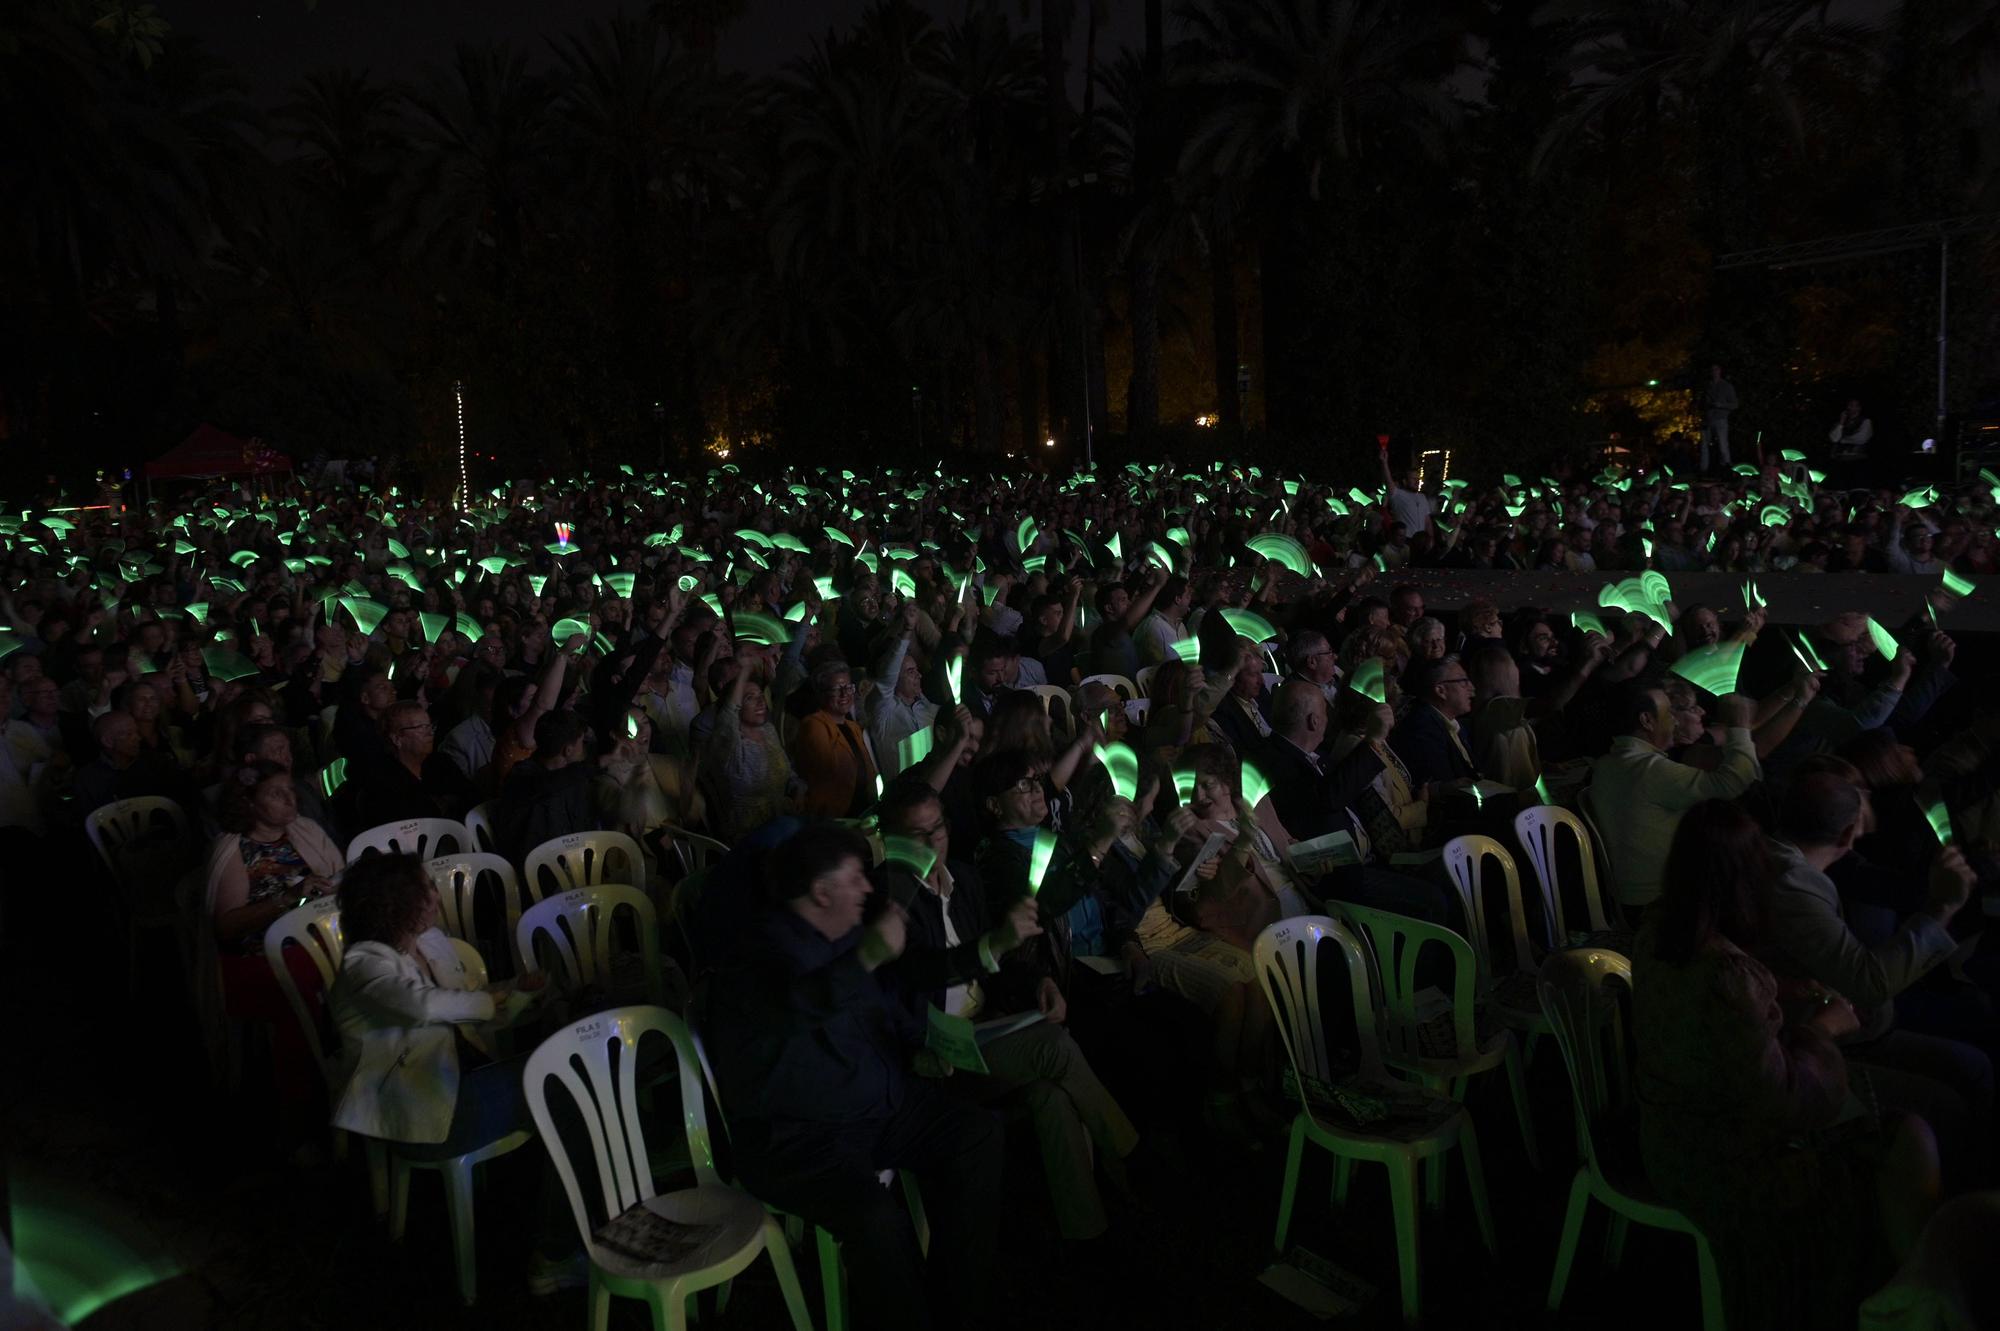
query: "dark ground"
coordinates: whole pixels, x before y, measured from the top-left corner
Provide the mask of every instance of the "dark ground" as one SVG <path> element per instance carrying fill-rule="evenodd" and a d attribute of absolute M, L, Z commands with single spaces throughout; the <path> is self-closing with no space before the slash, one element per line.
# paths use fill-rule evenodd
<path fill-rule="evenodd" d="M 117 934 L 95 939 L 27 947 L 17 912 L 0 968 L 13 1035 L 0 1059 L 7 1171 L 15 1198 L 56 1184 L 139 1251 L 164 1250 L 186 1273 L 120 1299 L 81 1323 L 91 1331 L 256 1328 L 450 1329 L 577 1328 L 587 1324 L 582 1291 L 535 1299 L 522 1287 L 529 1246 L 520 1195 L 533 1184 L 536 1146 L 483 1167 L 478 1208 L 481 1303 L 468 1311 L 455 1298 L 441 1190 L 435 1173 L 414 1174 L 407 1240 L 393 1245 L 371 1218 L 360 1153 L 300 1171 L 273 1148 L 254 1058 L 239 1101 L 227 1105 L 210 1085 L 174 961 L 163 947 L 132 1000 L 118 981 Z M 996 1305 L 1020 1325 L 1282 1330 L 1320 1324 L 1256 1282 L 1268 1260 L 1283 1158 L 1282 1144 L 1230 1158 L 1192 1145 L 1185 1177 L 1153 1180 L 1116 1223 L 1114 1252 L 1081 1262 L 1057 1252 L 1031 1137 L 1010 1131 L 1006 1223 L 995 1267 Z M 1542 1312 L 1572 1156 L 1569 1101 L 1560 1056 L 1546 1043 L 1529 1069 L 1545 1169 L 1530 1171 L 1499 1072 L 1472 1091 L 1502 1248 L 1497 1264 L 1480 1247 L 1456 1166 L 1444 1212 L 1423 1215 L 1425 1287 L 1430 1327 L 1598 1327 L 1615 1307 L 1622 1327 L 1677 1328 L 1698 1325 L 1693 1255 L 1686 1239 L 1634 1229 L 1621 1275 L 1602 1268 L 1602 1216 L 1587 1232 L 1563 1316 Z M 1329 1210 L 1330 1159 L 1309 1149 L 1293 1237 L 1381 1291 L 1361 1313 L 1332 1326 L 1397 1327 L 1395 1248 L 1382 1171 L 1362 1166 L 1344 1216 Z M 770 1265 L 760 1260 L 738 1281 L 727 1313 L 705 1325 L 775 1329 L 787 1325 Z M 615 1301 L 613 1327 L 645 1327 L 642 1304 Z M 817 1316 L 817 1269 L 808 1244 L 797 1262 Z"/>

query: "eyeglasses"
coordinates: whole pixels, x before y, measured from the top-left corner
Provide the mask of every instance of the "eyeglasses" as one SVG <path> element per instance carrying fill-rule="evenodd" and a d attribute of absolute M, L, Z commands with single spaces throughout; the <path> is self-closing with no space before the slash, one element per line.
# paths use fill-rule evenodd
<path fill-rule="evenodd" d="M 1464 684 L 1471 684 L 1469 677 L 1459 677 L 1440 680 L 1438 682 L 1439 686 L 1448 686 Z"/>
<path fill-rule="evenodd" d="M 434 733 L 434 726 L 431 722 L 399 727 L 396 733 L 400 734 L 407 733 Z"/>
<path fill-rule="evenodd" d="M 1038 778 L 1032 776 L 1024 778 L 1008 789 L 1007 794 L 1026 794 L 1040 791 L 1041 785 Z"/>
<path fill-rule="evenodd" d="M 947 829 L 948 825 L 945 821 L 941 820 L 927 827 L 920 826 L 907 829 L 906 835 L 919 840 L 931 840 Z"/>
<path fill-rule="evenodd" d="M 856 686 L 850 682 L 832 686 L 828 691 L 833 697 L 856 693 Z"/>

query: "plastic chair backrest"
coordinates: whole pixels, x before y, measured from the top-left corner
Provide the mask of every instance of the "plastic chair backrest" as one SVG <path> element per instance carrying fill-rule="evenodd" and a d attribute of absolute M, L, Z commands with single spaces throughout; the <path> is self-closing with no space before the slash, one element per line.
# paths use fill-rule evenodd
<path fill-rule="evenodd" d="M 1465 938 L 1472 944 L 1481 985 L 1489 983 L 1496 974 L 1533 970 L 1534 956 L 1529 941 L 1518 871 L 1510 853 L 1500 842 L 1480 834 L 1453 837 L 1443 848 L 1442 861 L 1447 875 L 1458 890 L 1465 917 Z M 1513 953 L 1511 960 L 1496 956 L 1488 896 L 1496 886 L 1505 889 L 1506 928 Z M 1489 859 L 1499 866 L 1498 884 L 1485 868 Z"/>
<path fill-rule="evenodd" d="M 1609 846 L 1601 830 L 1601 820 L 1598 815 L 1590 787 L 1586 786 L 1578 791 L 1578 811 L 1592 839 L 1592 848 L 1597 860 L 1597 869 L 1607 883 L 1613 880 L 1617 868 L 1611 861 Z"/>
<path fill-rule="evenodd" d="M 1609 928 L 1603 909 L 1592 836 L 1580 817 L 1562 806 L 1543 804 L 1522 809 L 1514 819 L 1515 836 L 1524 849 L 1541 889 L 1554 933 L 1550 946 L 1564 946 L 1568 937 L 1560 868 L 1560 837 L 1565 829 L 1575 838 L 1580 869 L 1579 885 L 1587 911 L 1590 930 L 1601 932 Z"/>
<path fill-rule="evenodd" d="M 1463 936 L 1442 926 L 1389 912 L 1345 903 L 1331 903 L 1337 917 L 1349 923 L 1368 944 L 1368 972 L 1374 992 L 1381 996 L 1384 1018 L 1382 1040 L 1394 1056 L 1404 1058 L 1466 1058 L 1476 1053 L 1475 1010 L 1477 996 L 1475 951 Z M 1416 981 L 1417 964 L 1426 947 L 1442 946 L 1452 956 L 1452 990 L 1448 996 L 1452 1015 L 1453 1052 L 1421 1051 L 1416 1033 L 1425 1020 L 1419 1013 L 1419 987 Z"/>
<path fill-rule="evenodd" d="M 548 1147 L 586 1245 L 598 1227 L 656 1194 L 641 1119 L 637 1079 L 639 1041 L 648 1032 L 664 1033 L 672 1042 L 677 1058 L 684 1132 L 697 1182 L 705 1186 L 719 1183 L 704 1099 L 704 1077 L 686 1025 L 666 1008 L 641 1004 L 594 1014 L 549 1037 L 529 1055 L 523 1074 L 525 1095 L 538 1132 Z M 549 1083 L 553 1080 L 569 1095 L 586 1132 L 596 1170 L 597 1192 L 589 1195 L 551 1112 Z M 590 1195 L 602 1203 L 603 1216 L 593 1219 Z M 610 1051 L 619 1049 L 615 1070 Z"/>
<path fill-rule="evenodd" d="M 465 826 L 474 843 L 468 848 L 484 853 L 498 853 L 499 847 L 493 831 L 495 801 L 477 805 L 466 813 Z"/>
<path fill-rule="evenodd" d="M 663 983 L 657 913 L 650 899 L 637 888 L 620 884 L 598 884 L 567 891 L 540 901 L 521 916 L 515 935 L 516 955 L 525 974 L 543 970 L 535 945 L 537 933 L 550 939 L 552 955 L 561 970 L 560 981 L 571 990 L 608 978 L 613 952 L 613 924 L 620 910 L 633 910 L 649 993 L 661 994 Z"/>
<path fill-rule="evenodd" d="M 1129 700 L 1141 696 L 1133 681 L 1127 677 L 1115 674 L 1095 674 L 1086 677 L 1079 683 L 1079 687 L 1095 682 L 1104 684 L 1118 692 L 1121 699 Z"/>
<path fill-rule="evenodd" d="M 489 980 L 489 974 L 484 958 L 473 944 L 461 938 L 451 937 L 449 941 L 455 954 L 466 969 L 466 983 L 463 987 L 468 991 L 485 988 Z"/>
<path fill-rule="evenodd" d="M 360 833 L 350 840 L 346 855 L 349 865 L 370 853 L 411 854 L 424 861 L 443 855 L 473 850 L 471 835 L 464 824 L 454 820 L 434 818 L 420 818 L 376 826 Z"/>
<path fill-rule="evenodd" d="M 286 913 L 270 925 L 263 938 L 263 952 L 302 1029 L 311 1052 L 324 1073 L 330 1071 L 317 1014 L 308 1009 L 283 955 L 287 945 L 303 947 L 319 972 L 324 992 L 331 990 L 345 952 L 338 897 L 327 896 L 314 899 Z"/>
<path fill-rule="evenodd" d="M 122 848 L 133 843 L 155 839 L 162 833 L 169 833 L 173 840 L 187 841 L 190 834 L 186 814 L 173 799 L 155 796 L 144 796 L 112 802 L 90 812 L 85 819 L 85 829 L 89 840 L 114 879 L 118 876 L 116 854 Z"/>
<path fill-rule="evenodd" d="M 424 867 L 440 893 L 442 924 L 444 931 L 455 938 L 476 943 L 478 939 L 475 908 L 477 889 L 489 876 L 496 881 L 503 901 L 505 920 L 505 939 L 511 942 L 524 908 L 514 867 L 500 855 L 487 853 L 463 852 L 431 858 Z"/>
<path fill-rule="evenodd" d="M 1587 948 L 1555 951 L 1544 961 L 1537 979 L 1537 995 L 1568 1069 L 1583 1152 L 1593 1174 L 1603 1177 L 1594 1142 L 1593 1126 L 1608 1114 L 1623 1108 L 1631 1080 L 1625 1068 L 1624 1008 L 1614 987 L 1622 984 L 1629 999 L 1632 981 L 1630 960 L 1609 949 Z"/>
<path fill-rule="evenodd" d="M 616 831 L 602 830 L 570 834 L 552 839 L 530 850 L 524 860 L 523 884 L 534 899 L 539 901 L 556 892 L 603 883 L 646 884 L 646 865 L 638 843 L 629 836 Z M 612 856 L 623 857 L 615 865 Z"/>
<path fill-rule="evenodd" d="M 1291 1063 L 1302 1083 L 1309 1080 L 1331 1083 L 1342 1079 L 1347 1070 L 1335 1064 L 1320 973 L 1323 950 L 1330 945 L 1347 974 L 1349 1011 L 1335 1016 L 1358 1059 L 1358 1072 L 1374 1080 L 1385 1074 L 1377 1040 L 1367 954 L 1346 926 L 1327 916 L 1298 916 L 1272 923 L 1255 940 L 1253 956 L 1255 973 L 1272 1010 Z"/>
<path fill-rule="evenodd" d="M 1134 696 L 1141 698 L 1150 698 L 1151 683 L 1159 668 L 1158 666 L 1146 666 L 1140 668 L 1135 678 L 1136 692 Z"/>
<path fill-rule="evenodd" d="M 681 865 L 683 877 L 705 870 L 730 851 L 725 843 L 712 837 L 670 824 L 662 824 L 658 830 L 674 851 Z"/>
<path fill-rule="evenodd" d="M 1128 723 L 1135 726 L 1144 727 L 1150 719 L 1151 699 L 1147 698 L 1127 700 L 1124 706 Z"/>

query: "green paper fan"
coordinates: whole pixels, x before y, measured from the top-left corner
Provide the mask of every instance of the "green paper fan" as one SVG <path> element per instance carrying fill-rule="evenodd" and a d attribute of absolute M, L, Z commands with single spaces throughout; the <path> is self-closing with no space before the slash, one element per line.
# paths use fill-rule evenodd
<path fill-rule="evenodd" d="M 1590 612 L 1578 611 L 1571 614 L 1572 626 L 1588 633 L 1595 633 L 1608 639 L 1612 636 L 1600 617 Z"/>
<path fill-rule="evenodd" d="M 935 744 L 935 734 L 933 728 L 927 727 L 914 732 L 898 743 L 899 769 L 910 769 L 928 757 Z"/>
<path fill-rule="evenodd" d="M 258 675 L 261 669 L 247 657 L 238 652 L 219 647 L 209 647 L 202 650 L 202 659 L 205 669 L 211 678 L 227 683 L 239 679 Z"/>
<path fill-rule="evenodd" d="M 459 613 L 454 616 L 453 627 L 457 632 L 475 644 L 483 637 L 483 628 L 470 614 Z"/>
<path fill-rule="evenodd" d="M 1942 586 L 1955 596 L 1967 597 L 1973 594 L 1975 586 L 1973 581 L 1959 575 L 1947 567 L 1942 572 Z"/>
<path fill-rule="evenodd" d="M 883 837 L 885 862 L 902 866 L 920 878 L 926 877 L 936 863 L 937 857 L 935 850 L 925 842 L 912 837 L 896 835 Z"/>
<path fill-rule="evenodd" d="M 1241 779 L 1242 793 L 1244 800 L 1253 810 L 1265 800 L 1270 793 L 1270 785 L 1259 769 L 1252 762 L 1245 760 L 1241 767 Z"/>
<path fill-rule="evenodd" d="M 1128 744 L 1113 740 L 1097 752 L 1098 759 L 1104 765 L 1116 796 L 1128 800 L 1136 799 L 1140 761 L 1137 754 Z"/>
<path fill-rule="evenodd" d="M 587 622 L 573 618 L 564 618 L 557 621 L 550 630 L 552 639 L 559 645 L 565 644 L 571 639 L 577 636 L 589 637 L 592 631 Z"/>
<path fill-rule="evenodd" d="M 1260 644 L 1273 640 L 1279 636 L 1277 630 L 1266 620 L 1253 612 L 1226 606 L 1220 612 L 1224 620 L 1240 635 Z"/>
<path fill-rule="evenodd" d="M 1866 627 L 1876 651 L 1884 658 L 1893 661 L 1900 650 L 1900 646 L 1894 636 L 1870 616 L 1865 618 Z"/>
<path fill-rule="evenodd" d="M 1302 544 L 1294 538 L 1280 534 L 1265 534 L 1253 538 L 1246 542 L 1247 547 L 1261 556 L 1282 563 L 1293 572 L 1305 577 L 1310 577 L 1312 572 L 1310 560 Z"/>
<path fill-rule="evenodd" d="M 420 627 L 426 641 L 435 644 L 441 634 L 451 623 L 449 616 L 428 612 L 419 612 Z"/>
<path fill-rule="evenodd" d="M 1931 799 L 1924 804 L 1923 809 L 1926 819 L 1942 847 L 1953 843 L 1952 825 L 1949 812 L 1943 800 L 1939 799 Z"/>
<path fill-rule="evenodd" d="M 338 601 L 347 610 L 360 630 L 365 635 L 372 635 L 389 612 L 389 607 L 367 598 L 352 596 L 341 596 Z"/>
<path fill-rule="evenodd" d="M 782 620 L 767 614 L 752 612 L 744 612 L 734 615 L 735 637 L 742 640 L 769 645 L 783 645 L 791 641 L 791 632 Z"/>
<path fill-rule="evenodd" d="M 629 572 L 615 572 L 604 576 L 604 581 L 618 598 L 631 599 L 637 575 Z"/>
<path fill-rule="evenodd" d="M 1686 654 L 1670 666 L 1670 671 L 1706 692 L 1719 696 L 1735 693 L 1745 651 L 1745 643 L 1729 642 L 1695 649 Z"/>
<path fill-rule="evenodd" d="M 1378 703 L 1386 703 L 1386 693 L 1383 662 L 1380 657 L 1371 656 L 1358 665 L 1348 679 L 1347 685 Z"/>

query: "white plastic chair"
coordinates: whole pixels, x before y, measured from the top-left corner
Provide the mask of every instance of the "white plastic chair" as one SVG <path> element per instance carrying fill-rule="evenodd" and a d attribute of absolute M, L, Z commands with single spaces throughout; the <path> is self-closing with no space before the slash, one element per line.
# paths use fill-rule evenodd
<path fill-rule="evenodd" d="M 442 928 L 455 939 L 467 942 L 484 958 L 487 950 L 496 946 L 492 939 L 480 939 L 476 926 L 476 898 L 481 885 L 497 885 L 504 911 L 504 931 L 496 947 L 511 956 L 516 927 L 526 907 L 514 867 L 500 855 L 473 851 L 436 857 L 426 862 L 425 868 L 440 894 Z M 490 970 L 490 964 L 482 962 L 482 968 Z"/>
<path fill-rule="evenodd" d="M 1583 1160 L 1573 1180 L 1547 1300 L 1549 1310 L 1559 1311 L 1586 1216 L 1593 1199 L 1613 1212 L 1613 1229 L 1606 1256 L 1614 1268 L 1622 1255 L 1623 1232 L 1629 1221 L 1690 1236 L 1694 1240 L 1701 1290 L 1703 1331 L 1724 1331 L 1724 1316 L 1720 1275 L 1707 1239 L 1684 1214 L 1655 1200 L 1650 1184 L 1637 1169 L 1616 1175 L 1607 1171 L 1599 1146 L 1599 1128 L 1614 1120 L 1625 1105 L 1619 1090 L 1631 1081 L 1606 1063 L 1606 1044 L 1611 1043 L 1615 1059 L 1623 1060 L 1622 1018 L 1614 985 L 1631 990 L 1631 965 L 1625 957 L 1607 949 L 1589 948 L 1553 952 L 1543 963 L 1538 982 L 1540 999 L 1568 1068 Z"/>
<path fill-rule="evenodd" d="M 1615 884 L 1616 867 L 1611 861 L 1609 845 L 1601 829 L 1601 824 L 1590 787 L 1586 785 L 1577 794 L 1578 812 L 1591 837 L 1596 869 L 1603 881 L 1608 884 Z"/>
<path fill-rule="evenodd" d="M 525 911 L 516 927 L 515 952 L 523 974 L 544 970 L 543 959 L 536 946 L 537 935 L 549 940 L 548 953 L 560 984 L 572 993 L 587 986 L 602 986 L 613 981 L 614 921 L 622 910 L 631 910 L 641 950 L 647 996 L 657 1002 L 666 997 L 656 911 L 650 899 L 637 888 L 620 884 L 600 884 L 576 888 L 544 899 Z"/>
<path fill-rule="evenodd" d="M 487 802 L 476 806 L 466 813 L 465 826 L 474 843 L 467 848 L 484 853 L 499 854 L 499 846 L 493 831 L 497 802 Z"/>
<path fill-rule="evenodd" d="M 1128 722 L 1134 726 L 1143 727 L 1149 722 L 1152 700 L 1148 698 L 1127 700 L 1124 705 Z"/>
<path fill-rule="evenodd" d="M 480 1163 L 508 1153 L 528 1143 L 532 1136 L 525 1131 L 515 1131 L 457 1156 L 439 1156 L 421 1144 L 387 1143 L 389 1175 L 389 1236 L 399 1243 L 405 1235 L 410 1173 L 415 1169 L 438 1170 L 444 1182 L 446 1209 L 452 1235 L 455 1274 L 461 1299 L 467 1307 L 476 1302 L 477 1275 L 473 1169 Z M 477 949 L 463 938 L 453 937 L 450 941 L 466 971 L 464 988 L 484 988 L 489 975 Z"/>
<path fill-rule="evenodd" d="M 718 839 L 671 824 L 662 824 L 658 830 L 673 850 L 680 866 L 680 877 L 684 880 L 688 875 L 705 870 L 727 854 L 730 848 Z"/>
<path fill-rule="evenodd" d="M 1274 923 L 1261 933 L 1254 946 L 1254 970 L 1273 1012 L 1299 1087 L 1300 1107 L 1292 1126 L 1275 1236 L 1276 1251 L 1285 1253 L 1305 1143 L 1309 1141 L 1336 1156 L 1336 1202 L 1344 1202 L 1347 1173 L 1353 1160 L 1383 1163 L 1389 1172 L 1397 1241 L 1402 1311 L 1405 1323 L 1416 1323 L 1421 1315 L 1420 1256 L 1416 1199 L 1418 1165 L 1460 1146 L 1477 1223 L 1488 1252 L 1497 1250 L 1474 1127 L 1464 1107 L 1441 1095 L 1393 1080 L 1386 1072 L 1374 1025 L 1375 1000 L 1367 954 L 1348 928 L 1327 916 L 1300 916 Z M 1344 1011 L 1332 1014 L 1322 1008 L 1321 963 L 1330 948 L 1330 964 L 1344 968 L 1348 983 L 1333 990 L 1345 998 Z M 1369 1123 L 1337 1098 L 1345 1092 L 1383 1103 L 1388 1115 Z M 1332 1036 L 1354 1055 L 1354 1069 L 1337 1064 Z"/>
<path fill-rule="evenodd" d="M 1150 698 L 1150 690 L 1152 681 L 1160 667 L 1158 665 L 1140 667 L 1135 678 L 1136 693 L 1132 696 L 1138 698 Z"/>
<path fill-rule="evenodd" d="M 528 1059 L 523 1081 L 532 1116 L 559 1174 L 590 1261 L 589 1311 L 592 1331 L 605 1331 L 613 1295 L 646 1301 L 655 1331 L 685 1331 L 689 1297 L 733 1279 L 764 1252 L 772 1262 L 794 1331 L 812 1331 L 811 1317 L 779 1222 L 754 1196 L 723 1183 L 716 1171 L 704 1097 L 704 1079 L 685 1023 L 664 1008 L 640 1006 L 602 1012 L 548 1038 Z M 638 1107 L 638 1044 L 647 1032 L 664 1033 L 673 1043 L 678 1065 L 683 1124 L 697 1186 L 661 1195 L 655 1191 Z M 569 1096 L 588 1134 L 597 1187 L 580 1177 L 550 1111 L 551 1079 Z M 706 1233 L 697 1248 L 666 1260 L 648 1259 L 644 1213 L 675 1223 L 701 1227 Z M 610 1058 L 613 1046 L 620 1052 L 615 1072 Z"/>
<path fill-rule="evenodd" d="M 1078 688 L 1094 682 L 1104 684 L 1118 692 L 1121 699 L 1128 700 L 1142 696 L 1138 688 L 1130 678 L 1119 674 L 1092 674 L 1079 682 Z"/>
<path fill-rule="evenodd" d="M 1053 716 L 1053 709 L 1056 703 L 1061 702 L 1067 715 L 1070 708 L 1069 690 L 1060 686 L 1049 684 L 1030 686 L 1028 690 L 1036 694 L 1040 700 L 1044 713 Z"/>
<path fill-rule="evenodd" d="M 1570 939 L 1564 907 L 1559 855 L 1561 835 L 1566 831 L 1576 839 L 1580 869 L 1578 888 L 1586 908 L 1591 933 L 1607 933 L 1612 927 L 1605 912 L 1597 868 L 1595 840 L 1579 815 L 1557 805 L 1543 804 L 1522 809 L 1514 819 L 1516 837 L 1525 852 L 1542 891 L 1553 932 L 1552 947 L 1568 946 Z"/>
<path fill-rule="evenodd" d="M 148 795 L 114 802 L 91 811 L 85 818 L 85 832 L 115 886 L 124 919 L 128 954 L 127 983 L 136 992 L 141 931 L 174 928 L 181 920 L 175 890 L 178 871 L 165 881 L 137 882 L 121 870 L 118 859 L 121 850 L 143 844 L 167 844 L 185 851 L 185 862 L 173 861 L 180 868 L 194 868 L 197 856 L 186 814 L 173 799 Z"/>
<path fill-rule="evenodd" d="M 571 834 L 549 840 L 529 851 L 524 860 L 523 885 L 536 902 L 567 889 L 606 883 L 630 884 L 643 889 L 647 885 L 645 860 L 636 840 L 617 831 L 600 830 Z"/>
<path fill-rule="evenodd" d="M 368 852 L 411 854 L 422 860 L 473 849 L 472 837 L 464 824 L 452 819 L 423 818 L 376 826 L 357 835 L 350 840 L 346 854 L 347 863 L 353 864 Z M 448 847 L 442 844 L 447 840 L 452 844 Z"/>

